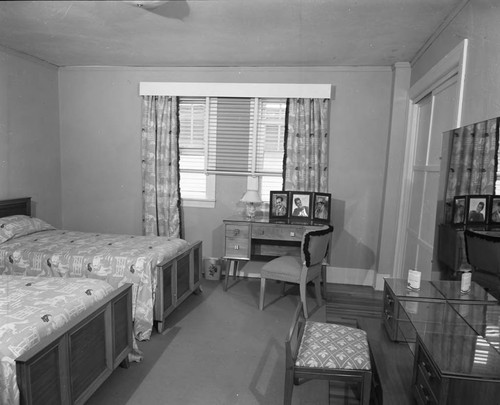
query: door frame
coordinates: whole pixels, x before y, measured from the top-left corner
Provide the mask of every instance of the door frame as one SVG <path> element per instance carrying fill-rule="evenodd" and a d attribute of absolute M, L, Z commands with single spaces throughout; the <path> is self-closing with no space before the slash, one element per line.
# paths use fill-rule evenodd
<path fill-rule="evenodd" d="M 415 153 L 416 143 L 418 111 L 418 102 L 430 93 L 435 90 L 452 77 L 457 75 L 457 107 L 454 121 L 456 129 L 461 126 L 464 89 L 468 43 L 468 39 L 465 39 L 444 57 L 410 88 L 409 93 L 408 118 L 406 136 L 407 141 L 405 152 L 403 172 L 403 181 L 401 194 L 394 262 L 395 263 L 393 276 L 397 278 L 403 278 L 405 272 L 403 268 L 404 254 L 406 235 L 406 230 L 408 226 L 410 203 L 410 195 L 412 187 L 412 177 L 413 157 Z"/>

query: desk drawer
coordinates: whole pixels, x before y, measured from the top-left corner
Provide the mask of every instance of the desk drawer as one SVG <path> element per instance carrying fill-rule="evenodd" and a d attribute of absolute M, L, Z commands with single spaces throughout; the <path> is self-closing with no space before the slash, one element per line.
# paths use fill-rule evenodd
<path fill-rule="evenodd" d="M 249 225 L 226 225 L 225 232 L 225 257 L 230 258 L 238 258 L 249 259 L 249 248 L 250 244 L 249 239 Z"/>
<path fill-rule="evenodd" d="M 425 404 L 438 404 L 437 396 L 439 397 L 441 386 L 441 379 L 437 371 L 434 367 L 426 353 L 423 349 L 419 342 L 418 344 L 415 362 L 416 362 L 416 372 L 414 384 L 414 388 L 417 398 Z"/>
<path fill-rule="evenodd" d="M 432 392 L 428 390 L 428 387 L 427 387 L 423 384 L 421 382 L 417 382 L 413 388 L 414 392 L 414 396 L 417 404 L 420 405 L 439 405 L 434 396 Z"/>
<path fill-rule="evenodd" d="M 397 331 L 398 325 L 396 316 L 397 316 L 395 307 L 397 304 L 394 297 L 391 293 L 387 285 L 384 285 L 384 292 L 383 311 L 382 316 L 384 324 L 389 336 L 392 341 L 397 341 Z"/>
<path fill-rule="evenodd" d="M 226 225 L 225 228 L 225 234 L 226 238 L 236 238 L 249 240 L 249 225 Z"/>
<path fill-rule="evenodd" d="M 256 224 L 252 226 L 252 238 L 257 239 L 291 241 L 301 242 L 303 234 L 307 230 L 306 226 L 297 225 L 293 226 L 288 225 L 286 226 L 280 226 L 279 224 L 275 224 L 265 225 Z"/>

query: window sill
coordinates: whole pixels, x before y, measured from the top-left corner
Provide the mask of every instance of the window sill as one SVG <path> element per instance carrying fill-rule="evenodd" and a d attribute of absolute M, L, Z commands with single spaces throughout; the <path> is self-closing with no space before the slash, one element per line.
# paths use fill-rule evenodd
<path fill-rule="evenodd" d="M 197 199 L 182 199 L 182 206 L 186 208 L 192 208 L 190 207 L 197 208 L 215 208 L 215 200 Z"/>

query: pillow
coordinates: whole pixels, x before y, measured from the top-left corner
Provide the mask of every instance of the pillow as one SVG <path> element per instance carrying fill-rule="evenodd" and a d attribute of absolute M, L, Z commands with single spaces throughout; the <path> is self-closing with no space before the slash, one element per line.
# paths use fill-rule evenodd
<path fill-rule="evenodd" d="M 16 215 L 0 218 L 0 244 L 14 238 L 31 234 L 39 231 L 48 230 L 54 230 L 54 227 L 40 219 L 22 215 Z"/>

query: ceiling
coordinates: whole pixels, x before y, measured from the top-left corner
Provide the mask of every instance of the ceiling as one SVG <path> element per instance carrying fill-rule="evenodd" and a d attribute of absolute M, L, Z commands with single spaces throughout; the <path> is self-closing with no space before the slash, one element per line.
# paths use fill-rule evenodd
<path fill-rule="evenodd" d="M 30 55 L 58 66 L 130 66 L 153 67 L 203 66 L 304 66 L 389 66 L 397 62 L 410 62 L 436 31 L 457 8 L 464 4 L 464 0 L 171 0 L 159 1 L 0 1 L 0 46 Z"/>

